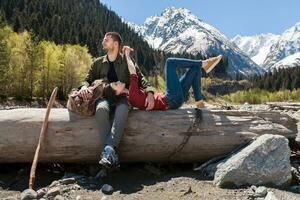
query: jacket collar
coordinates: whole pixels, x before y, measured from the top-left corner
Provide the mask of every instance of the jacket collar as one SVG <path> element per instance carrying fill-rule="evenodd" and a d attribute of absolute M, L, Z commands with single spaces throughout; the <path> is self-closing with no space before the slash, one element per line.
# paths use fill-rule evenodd
<path fill-rule="evenodd" d="M 116 62 L 119 64 L 121 63 L 123 58 L 123 54 L 120 53 L 119 52 L 115 61 Z M 102 63 L 106 63 L 104 62 L 108 63 L 108 55 L 106 54 L 103 59 Z"/>

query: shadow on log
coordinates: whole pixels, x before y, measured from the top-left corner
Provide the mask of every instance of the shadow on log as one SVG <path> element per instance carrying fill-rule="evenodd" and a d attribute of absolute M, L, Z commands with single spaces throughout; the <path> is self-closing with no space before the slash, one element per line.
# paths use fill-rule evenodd
<path fill-rule="evenodd" d="M 230 152 L 237 147 L 248 142 L 259 135 L 267 133 L 284 135 L 291 140 L 295 139 L 297 132 L 297 121 L 287 115 L 281 115 L 277 112 L 271 111 L 252 111 L 193 109 L 177 109 L 179 110 L 159 111 L 153 111 L 149 112 L 136 110 L 130 112 L 125 133 L 118 149 L 121 161 L 126 162 L 196 162 L 205 161 L 216 156 L 221 156 Z M 42 146 L 39 162 L 68 162 L 95 163 L 99 160 L 105 135 L 100 135 L 97 130 L 97 124 L 94 117 L 86 118 L 79 117 L 71 118 L 67 109 L 52 109 L 49 119 L 49 124 L 45 139 L 45 142 Z M 19 162 L 30 162 L 32 161 L 43 119 L 46 109 L 29 108 L 21 109 L 4 110 L 0 111 L 0 163 Z"/>

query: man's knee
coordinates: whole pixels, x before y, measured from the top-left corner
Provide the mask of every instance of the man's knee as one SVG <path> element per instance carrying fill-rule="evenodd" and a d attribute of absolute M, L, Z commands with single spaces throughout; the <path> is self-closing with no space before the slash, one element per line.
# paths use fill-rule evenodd
<path fill-rule="evenodd" d="M 176 59 L 172 58 L 167 58 L 166 62 L 166 66 L 170 66 L 174 61 Z"/>
<path fill-rule="evenodd" d="M 96 106 L 96 110 L 95 114 L 96 118 L 102 118 L 107 117 L 108 119 L 109 115 L 109 112 L 110 110 L 108 101 L 104 100 L 100 100 L 102 101 L 97 102 Z"/>

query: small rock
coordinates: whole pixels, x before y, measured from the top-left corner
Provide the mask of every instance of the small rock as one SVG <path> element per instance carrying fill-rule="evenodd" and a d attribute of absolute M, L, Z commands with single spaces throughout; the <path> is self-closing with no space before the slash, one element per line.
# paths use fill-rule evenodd
<path fill-rule="evenodd" d="M 295 182 L 300 182 L 300 174 L 298 170 L 294 167 L 292 167 L 291 170 L 293 180 L 297 181 Z"/>
<path fill-rule="evenodd" d="M 60 190 L 61 188 L 57 186 L 55 187 L 53 187 L 48 190 L 46 194 L 46 196 L 52 196 L 53 197 L 59 194 L 60 194 Z"/>
<path fill-rule="evenodd" d="M 74 190 L 78 190 L 82 189 L 80 185 L 76 184 L 75 184 L 71 186 L 71 189 Z"/>
<path fill-rule="evenodd" d="M 251 110 L 252 106 L 247 102 L 246 102 L 238 109 L 241 110 Z"/>
<path fill-rule="evenodd" d="M 76 195 L 76 200 L 83 200 L 81 196 L 79 194 L 77 197 Z"/>
<path fill-rule="evenodd" d="M 102 196 L 101 200 L 107 200 L 109 198 L 105 195 L 103 196 Z"/>
<path fill-rule="evenodd" d="M 53 181 L 49 186 L 49 188 L 59 185 L 59 181 Z"/>
<path fill-rule="evenodd" d="M 46 188 L 42 188 L 38 190 L 37 191 L 37 198 L 40 199 L 41 198 L 47 193 L 47 189 Z"/>
<path fill-rule="evenodd" d="M 64 197 L 60 195 L 56 195 L 54 199 L 55 200 L 65 200 L 65 198 Z"/>
<path fill-rule="evenodd" d="M 61 192 L 64 193 L 69 192 L 75 190 L 79 190 L 82 188 L 77 184 L 72 184 L 74 185 L 69 185 L 64 187 L 64 188 L 61 189 Z"/>
<path fill-rule="evenodd" d="M 278 199 L 272 191 L 269 191 L 266 196 L 264 200 L 278 200 Z"/>
<path fill-rule="evenodd" d="M 67 178 L 59 180 L 59 183 L 62 184 L 66 185 L 76 183 L 76 179 L 73 177 L 69 178 Z"/>
<path fill-rule="evenodd" d="M 24 190 L 21 194 L 21 200 L 32 200 L 37 198 L 37 192 L 31 189 L 28 189 Z"/>
<path fill-rule="evenodd" d="M 113 192 L 113 187 L 112 186 L 108 184 L 104 184 L 101 189 L 101 191 L 105 194 L 112 194 Z"/>
<path fill-rule="evenodd" d="M 255 185 L 253 185 L 250 187 L 253 192 L 255 192 L 257 188 Z"/>
<path fill-rule="evenodd" d="M 265 197 L 266 196 L 268 192 L 266 187 L 262 186 L 261 186 L 257 188 L 255 192 L 255 196 L 258 197 Z"/>
<path fill-rule="evenodd" d="M 83 185 L 87 183 L 87 179 L 86 176 L 82 175 L 80 175 L 72 173 L 65 173 L 65 175 L 61 178 L 63 179 L 70 178 L 74 178 L 76 181 L 77 182 L 80 184 L 84 184 Z"/>

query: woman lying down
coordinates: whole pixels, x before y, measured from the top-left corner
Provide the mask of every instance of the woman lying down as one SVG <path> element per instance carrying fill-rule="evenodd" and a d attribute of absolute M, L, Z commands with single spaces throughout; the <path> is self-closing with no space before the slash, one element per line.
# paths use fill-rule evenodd
<path fill-rule="evenodd" d="M 188 90 L 192 87 L 197 109 L 198 108 L 203 108 L 204 106 L 203 98 L 201 92 L 201 68 L 203 68 L 207 74 L 219 63 L 222 58 L 222 55 L 205 60 L 195 60 L 180 58 L 168 58 L 166 61 L 164 71 L 165 75 L 166 87 L 166 91 L 163 93 L 154 93 L 154 106 L 153 110 L 159 110 L 176 109 L 182 106 L 184 102 L 188 101 Z M 125 89 L 125 83 L 119 82 L 121 81 L 111 83 L 106 85 L 104 89 L 104 96 L 108 101 L 112 102 L 116 102 L 121 95 L 127 95 L 128 100 L 131 105 L 144 111 L 146 108 L 145 102 L 147 95 L 144 89 L 138 87 L 138 78 L 134 64 L 130 57 L 130 53 L 133 49 L 126 49 L 124 53 L 127 61 L 128 69 L 130 73 L 130 82 L 129 89 Z M 179 78 L 176 72 L 176 69 L 187 69 L 185 73 Z"/>

